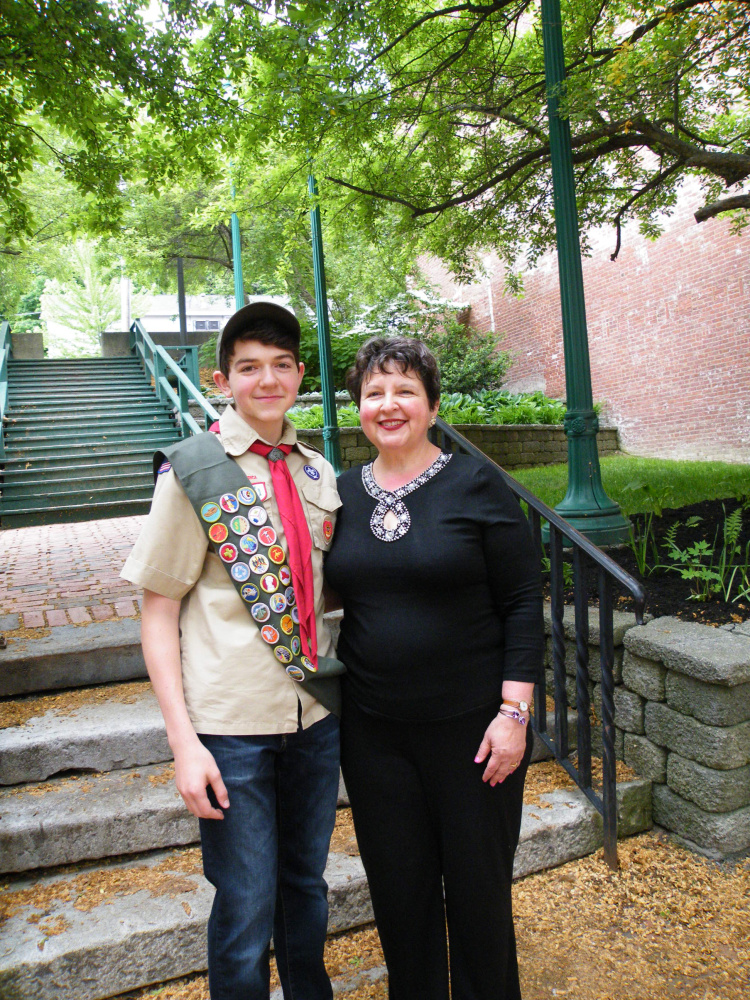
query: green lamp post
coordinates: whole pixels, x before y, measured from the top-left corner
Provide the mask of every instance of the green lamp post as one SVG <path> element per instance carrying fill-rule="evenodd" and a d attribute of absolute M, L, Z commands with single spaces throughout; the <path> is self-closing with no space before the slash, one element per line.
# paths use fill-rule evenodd
<path fill-rule="evenodd" d="M 241 254 L 241 239 L 239 221 L 236 211 L 231 214 L 231 229 L 232 257 L 234 281 L 235 309 L 238 310 L 245 305 L 244 287 Z M 235 186 L 232 180 L 231 194 L 233 201 L 235 197 Z"/>
<path fill-rule="evenodd" d="M 324 415 L 323 439 L 325 456 L 332 466 L 337 476 L 342 472 L 340 446 L 334 386 L 326 285 L 320 211 L 317 201 L 318 191 L 315 178 L 311 171 L 308 177 L 308 190 L 314 204 L 310 211 L 318 340 Z"/>
<path fill-rule="evenodd" d="M 569 120 L 560 115 L 560 96 L 565 90 L 565 71 L 560 0 L 541 0 L 545 71 L 562 314 L 567 404 L 564 426 L 568 441 L 568 486 L 565 498 L 554 508 L 575 527 L 598 545 L 613 545 L 627 542 L 628 524 L 617 504 L 608 497 L 602 485 L 597 446 L 598 419 L 593 406 L 584 295 Z"/>

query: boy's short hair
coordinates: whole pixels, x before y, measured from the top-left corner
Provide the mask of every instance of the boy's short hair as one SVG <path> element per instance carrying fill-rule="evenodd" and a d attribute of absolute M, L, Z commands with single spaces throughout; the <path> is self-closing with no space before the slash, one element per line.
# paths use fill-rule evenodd
<path fill-rule="evenodd" d="M 254 340 L 266 345 L 276 346 L 293 354 L 296 363 L 299 364 L 301 330 L 299 322 L 291 310 L 275 302 L 267 301 L 256 301 L 241 308 L 227 321 L 217 341 L 216 350 L 216 363 L 219 370 L 228 378 L 231 360 L 237 343 Z"/>
<path fill-rule="evenodd" d="M 440 374 L 436 359 L 424 343 L 414 338 L 400 336 L 390 337 L 375 336 L 366 341 L 358 350 L 354 364 L 347 372 L 346 385 L 349 392 L 356 405 L 360 405 L 363 382 L 374 373 L 390 371 L 394 365 L 403 374 L 412 374 L 420 380 L 424 387 L 430 407 L 434 407 L 440 400 Z"/>

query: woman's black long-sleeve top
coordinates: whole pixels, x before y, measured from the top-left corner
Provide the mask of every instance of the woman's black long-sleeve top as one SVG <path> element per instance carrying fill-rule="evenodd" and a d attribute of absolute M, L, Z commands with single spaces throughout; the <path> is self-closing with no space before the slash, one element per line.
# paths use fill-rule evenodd
<path fill-rule="evenodd" d="M 409 531 L 397 541 L 385 542 L 372 535 L 369 521 L 377 502 L 364 489 L 360 467 L 341 474 L 337 484 L 342 501 L 333 543 L 325 564 L 325 578 L 341 599 L 345 610 L 337 656 L 347 664 L 346 685 L 351 696 L 364 710 L 392 718 L 416 721 L 454 717 L 501 698 L 503 679 L 536 683 L 542 666 L 544 640 L 540 575 L 528 524 L 515 497 L 493 466 L 467 455 L 456 454 L 435 476 L 403 499 L 412 517 Z"/>

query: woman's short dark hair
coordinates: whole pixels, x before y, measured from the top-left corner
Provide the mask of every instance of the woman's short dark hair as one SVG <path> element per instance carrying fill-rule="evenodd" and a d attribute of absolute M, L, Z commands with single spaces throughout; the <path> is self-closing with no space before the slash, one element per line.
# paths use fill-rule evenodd
<path fill-rule="evenodd" d="M 391 371 L 394 365 L 401 373 L 412 373 L 417 376 L 424 386 L 430 407 L 434 407 L 440 401 L 440 375 L 436 359 L 429 349 L 419 340 L 403 336 L 391 337 L 375 336 L 366 341 L 358 350 L 354 364 L 347 373 L 346 386 L 354 402 L 359 406 L 361 400 L 362 386 L 367 377 L 373 373 Z"/>

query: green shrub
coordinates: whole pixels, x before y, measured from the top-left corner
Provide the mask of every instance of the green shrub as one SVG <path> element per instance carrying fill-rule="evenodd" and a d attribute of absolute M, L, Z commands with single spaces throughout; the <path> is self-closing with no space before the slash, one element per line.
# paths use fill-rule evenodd
<path fill-rule="evenodd" d="M 441 374 L 442 389 L 444 393 L 456 393 L 471 394 L 486 390 L 498 390 L 513 360 L 512 355 L 506 351 L 498 351 L 495 334 L 480 332 L 459 322 L 454 314 L 446 314 L 441 327 L 417 334 L 435 355 Z"/>

